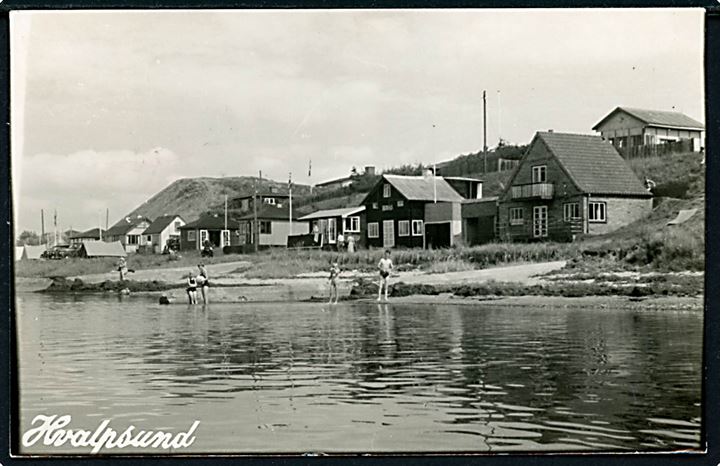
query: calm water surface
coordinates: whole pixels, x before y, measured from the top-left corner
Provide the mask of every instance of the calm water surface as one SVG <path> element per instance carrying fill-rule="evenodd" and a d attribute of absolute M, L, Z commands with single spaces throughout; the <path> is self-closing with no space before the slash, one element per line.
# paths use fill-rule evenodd
<path fill-rule="evenodd" d="M 143 297 L 19 295 L 18 299 L 21 431 L 27 429 L 36 414 L 71 414 L 74 428 L 94 430 L 103 419 L 111 419 L 113 429 L 186 430 L 196 419 L 200 421 L 194 445 L 183 452 L 483 451 L 588 449 L 605 451 L 698 449 L 700 445 L 702 317 L 700 312 L 639 312 L 587 309 L 496 308 L 460 305 L 341 304 L 333 307 L 317 304 L 212 304 L 208 307 L 160 306 Z M 25 451 L 87 453 L 79 450 L 37 446 Z"/>

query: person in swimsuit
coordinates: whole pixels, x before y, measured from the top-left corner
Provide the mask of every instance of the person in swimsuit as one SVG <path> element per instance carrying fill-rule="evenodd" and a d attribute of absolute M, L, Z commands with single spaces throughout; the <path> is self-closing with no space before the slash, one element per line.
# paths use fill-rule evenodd
<path fill-rule="evenodd" d="M 199 271 L 198 280 L 197 280 L 200 287 L 203 300 L 204 304 L 208 304 L 209 282 L 208 273 L 203 263 L 200 263 L 198 266 Z"/>
<path fill-rule="evenodd" d="M 385 301 L 389 300 L 388 299 L 388 291 L 389 279 L 391 272 L 393 268 L 393 264 L 390 256 L 391 254 L 389 250 L 386 250 L 383 258 L 379 261 L 378 266 L 379 271 L 380 275 L 380 279 L 378 291 L 378 296 L 377 301 L 381 301 L 383 286 L 385 290 Z"/>
<path fill-rule="evenodd" d="M 338 294 L 337 283 L 337 279 L 341 272 L 341 271 L 337 263 L 333 263 L 330 272 L 329 280 L 330 282 L 330 299 L 329 304 L 333 304 L 337 304 L 339 298 Z M 333 295 L 335 299 L 334 303 L 333 303 Z"/>
<path fill-rule="evenodd" d="M 187 286 L 186 291 L 188 295 L 189 304 L 197 304 L 197 283 L 196 279 L 190 271 L 187 277 Z"/>

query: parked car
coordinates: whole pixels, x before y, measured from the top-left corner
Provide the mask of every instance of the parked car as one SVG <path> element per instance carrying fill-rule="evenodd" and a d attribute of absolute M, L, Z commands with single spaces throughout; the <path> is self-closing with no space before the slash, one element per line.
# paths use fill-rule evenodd
<path fill-rule="evenodd" d="M 166 243 L 162 252 L 164 254 L 171 254 L 172 252 L 176 252 L 180 250 L 180 241 L 179 237 L 170 237 L 166 242 Z"/>
<path fill-rule="evenodd" d="M 41 254 L 41 258 L 54 260 L 63 259 L 67 258 L 72 256 L 76 250 L 69 245 L 56 245 L 45 251 Z"/>

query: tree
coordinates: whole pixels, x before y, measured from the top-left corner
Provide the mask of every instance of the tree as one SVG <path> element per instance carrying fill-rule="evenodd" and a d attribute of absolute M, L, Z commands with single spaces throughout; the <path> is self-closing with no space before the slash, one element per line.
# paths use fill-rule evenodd
<path fill-rule="evenodd" d="M 26 231 L 21 232 L 16 241 L 16 246 L 31 245 L 40 245 L 40 240 L 39 236 L 36 232 L 32 231 L 24 230 Z"/>

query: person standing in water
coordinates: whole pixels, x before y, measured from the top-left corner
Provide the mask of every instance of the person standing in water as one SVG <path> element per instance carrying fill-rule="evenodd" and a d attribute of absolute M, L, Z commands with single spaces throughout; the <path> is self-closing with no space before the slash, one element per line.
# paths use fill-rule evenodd
<path fill-rule="evenodd" d="M 197 304 L 197 281 L 192 272 L 189 272 L 187 278 L 187 286 L 186 290 L 188 295 L 189 304 Z"/>
<path fill-rule="evenodd" d="M 198 284 L 200 287 L 203 300 L 204 304 L 209 304 L 209 298 L 208 296 L 209 292 L 209 281 L 207 269 L 206 269 L 204 264 L 200 263 L 198 266 L 199 272 L 200 272 L 197 278 Z"/>
<path fill-rule="evenodd" d="M 341 272 L 341 271 L 337 263 L 333 263 L 330 272 L 329 280 L 330 282 L 330 297 L 329 304 L 336 304 L 337 304 L 339 297 L 338 295 L 337 280 Z M 335 299 L 334 303 L 333 302 L 333 295 Z"/>
<path fill-rule="evenodd" d="M 384 286 L 385 292 L 385 302 L 388 298 L 389 277 L 393 268 L 393 264 L 390 255 L 391 255 L 390 250 L 385 250 L 384 257 L 379 260 L 378 267 L 380 275 L 380 279 L 378 291 L 378 296 L 377 301 L 381 301 L 382 293 Z"/>

